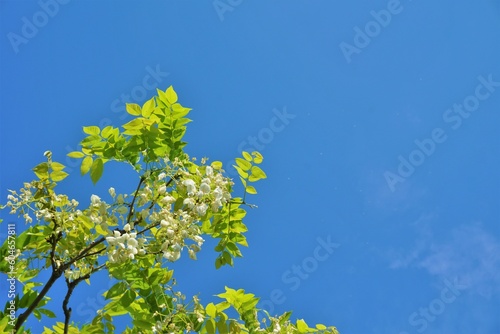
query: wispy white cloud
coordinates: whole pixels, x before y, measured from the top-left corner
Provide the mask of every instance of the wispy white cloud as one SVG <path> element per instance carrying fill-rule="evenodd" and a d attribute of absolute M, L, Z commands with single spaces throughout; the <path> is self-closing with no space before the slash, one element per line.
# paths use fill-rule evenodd
<path fill-rule="evenodd" d="M 484 297 L 489 298 L 494 294 L 500 294 L 500 239 L 490 233 L 479 223 L 475 223 L 467 225 L 461 225 L 451 230 L 448 235 L 438 240 L 426 222 L 428 217 L 423 217 L 415 224 L 420 234 L 413 248 L 405 252 L 390 251 L 391 261 L 389 267 L 395 269 L 414 267 L 425 269 L 429 274 L 436 277 L 440 280 L 454 278 L 458 278 L 461 284 Z"/>
<path fill-rule="evenodd" d="M 448 239 L 444 241 L 431 241 L 429 247 L 428 252 L 420 258 L 414 259 L 415 265 L 426 270 L 431 274 L 441 278 L 452 277 L 459 277 L 461 283 L 484 297 L 490 298 L 493 294 L 500 293 L 500 241 L 496 237 L 484 230 L 481 224 L 476 223 L 471 225 L 462 225 L 452 230 Z"/>
<path fill-rule="evenodd" d="M 457 296 L 458 303 L 446 304 L 445 312 L 433 313 L 434 318 L 424 323 L 424 317 L 416 316 L 413 322 L 409 322 L 405 333 L 425 332 L 426 334 L 469 333 L 473 334 L 494 333 L 500 333 L 500 321 L 498 317 L 500 302 L 500 238 L 479 223 L 463 224 L 444 232 L 434 227 L 438 217 L 431 215 L 423 215 L 414 225 L 418 234 L 416 241 L 407 251 L 394 250 L 389 253 L 390 260 L 389 267 L 392 269 L 403 270 L 407 268 L 419 268 L 426 271 L 432 278 L 437 289 L 441 289 L 444 282 L 453 280 L 461 292 Z M 437 303 L 436 299 L 415 309 L 415 314 L 420 314 L 421 307 L 429 307 Z M 437 294 L 436 298 L 443 295 Z"/>

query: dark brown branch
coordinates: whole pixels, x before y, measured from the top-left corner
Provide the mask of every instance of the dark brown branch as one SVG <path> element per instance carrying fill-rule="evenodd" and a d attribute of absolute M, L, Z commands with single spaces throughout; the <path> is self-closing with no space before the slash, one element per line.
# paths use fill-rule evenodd
<path fill-rule="evenodd" d="M 52 270 L 52 273 L 44 287 L 31 304 L 17 319 L 16 324 L 14 328 L 15 332 L 21 327 L 24 322 L 37 306 L 47 293 L 55 282 L 61 275 L 64 270 L 62 270 L 62 266 L 58 266 L 55 256 L 55 251 L 57 243 L 62 237 L 62 232 L 51 235 L 47 240 L 51 245 L 50 257 Z M 53 220 L 54 226 L 54 231 L 57 227 L 57 224 L 55 220 Z"/>
<path fill-rule="evenodd" d="M 133 214 L 134 204 L 141 186 L 144 181 L 145 181 L 145 177 L 141 175 L 140 180 L 140 181 L 135 192 L 131 203 L 129 209 L 129 211 L 126 222 L 129 223 L 130 223 L 130 219 L 131 219 Z"/>
<path fill-rule="evenodd" d="M 68 334 L 69 324 L 72 309 L 67 307 L 68 303 L 73 291 L 80 282 L 86 279 L 90 278 L 91 275 L 105 267 L 105 264 L 103 264 L 93 269 L 85 275 L 80 277 L 75 280 L 70 282 L 67 278 L 65 279 L 68 289 L 68 290 L 63 301 L 62 307 L 64 312 L 65 317 L 64 334 Z"/>
<path fill-rule="evenodd" d="M 17 332 L 24 322 L 33 311 L 37 307 L 40 302 L 45 296 L 55 282 L 61 275 L 63 272 L 62 267 L 59 267 L 59 269 L 53 271 L 49 279 L 41 291 L 37 296 L 33 302 L 29 306 L 26 311 L 19 315 L 14 328 L 15 332 Z"/>

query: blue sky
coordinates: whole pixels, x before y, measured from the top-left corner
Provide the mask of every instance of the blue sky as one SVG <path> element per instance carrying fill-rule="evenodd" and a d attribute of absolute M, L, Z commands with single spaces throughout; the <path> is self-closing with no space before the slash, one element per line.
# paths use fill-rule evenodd
<path fill-rule="evenodd" d="M 247 216 L 249 247 L 233 268 L 213 269 L 215 254 L 208 243 L 196 262 L 186 260 L 174 266 L 180 289 L 188 295 L 198 294 L 207 303 L 227 285 L 248 290 L 262 297 L 262 306 L 276 314 L 292 309 L 296 317 L 337 326 L 341 333 L 366 334 L 461 333 L 500 334 L 500 142 L 498 134 L 500 94 L 500 5 L 497 0 L 461 1 L 243 1 L 80 1 L 74 0 L 0 1 L 0 44 L 1 52 L 0 101 L 0 197 L 33 177 L 30 169 L 43 159 L 43 151 L 52 150 L 55 158 L 74 172 L 59 189 L 87 204 L 92 193 L 104 195 L 110 186 L 130 193 L 137 181 L 130 170 L 119 166 L 93 187 L 89 179 L 80 177 L 75 161 L 66 157 L 82 139 L 81 125 L 118 125 L 127 120 L 123 102 L 142 103 L 160 89 L 173 85 L 183 105 L 193 108 L 186 138 L 189 155 L 228 162 L 245 149 L 262 151 L 268 179 L 257 185 L 259 193 L 252 201 L 260 207 Z M 86 321 L 100 305 L 99 293 L 108 284 L 102 276 L 89 287 L 79 286 L 71 302 L 75 321 Z M 6 221 L 18 220 L 1 212 Z M 3 301 L 6 283 L 1 281 Z M 32 321 L 35 329 L 45 324 Z"/>

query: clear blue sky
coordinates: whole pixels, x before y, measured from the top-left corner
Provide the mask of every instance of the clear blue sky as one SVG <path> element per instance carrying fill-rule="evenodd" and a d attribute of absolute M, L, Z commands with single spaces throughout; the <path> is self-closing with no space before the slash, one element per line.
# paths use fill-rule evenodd
<path fill-rule="evenodd" d="M 500 138 L 500 4 L 494 0 L 472 1 L 278 1 L 80 1 L 74 0 L 0 1 L 0 37 L 1 59 L 0 195 L 5 201 L 6 189 L 17 189 L 33 177 L 30 168 L 42 160 L 44 150 L 53 150 L 54 159 L 68 165 L 74 172 L 59 189 L 87 204 L 92 193 L 104 194 L 109 186 L 131 192 L 137 181 L 128 169 L 118 168 L 94 187 L 88 178 L 80 178 L 75 162 L 65 157 L 82 139 L 81 125 L 118 125 L 127 120 L 123 102 L 143 102 L 151 97 L 155 88 L 175 87 L 182 104 L 193 108 L 186 138 L 188 154 L 227 162 L 239 154 L 240 149 L 259 149 L 264 155 L 268 179 L 258 185 L 259 194 L 252 201 L 260 207 L 247 216 L 249 247 L 233 268 L 213 269 L 215 254 L 208 243 L 196 262 L 186 259 L 175 266 L 180 289 L 188 295 L 198 294 L 207 303 L 227 285 L 248 290 L 264 298 L 263 305 L 274 314 L 293 309 L 295 317 L 336 326 L 343 334 L 500 333 Z M 86 321 L 99 305 L 99 291 L 107 286 L 105 278 L 98 278 L 89 286 L 79 286 L 71 302 L 75 321 Z M 4 301 L 5 280 L 0 282 Z M 7 232 L 4 224 L 1 233 L 2 241 Z M 18 220 L 1 213 L 9 222 Z M 59 303 L 52 308 L 61 314 Z"/>

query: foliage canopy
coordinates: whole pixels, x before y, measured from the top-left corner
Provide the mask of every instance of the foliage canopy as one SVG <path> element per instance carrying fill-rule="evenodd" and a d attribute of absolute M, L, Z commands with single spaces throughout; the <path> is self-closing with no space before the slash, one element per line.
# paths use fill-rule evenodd
<path fill-rule="evenodd" d="M 217 239 L 215 268 L 234 264 L 235 259 L 242 256 L 241 246 L 248 246 L 245 235 L 247 228 L 243 220 L 246 214 L 246 195 L 257 193 L 254 183 L 267 177 L 259 166 L 264 159 L 259 152 L 243 152 L 234 165 L 244 189 L 243 197 L 233 197 L 233 181 L 225 175 L 221 162 L 215 161 L 209 164 L 205 158 L 198 164 L 184 152 L 186 125 L 191 121 L 187 116 L 190 110 L 180 104 L 173 88 L 169 87 L 141 105 L 127 104 L 126 111 L 135 117 L 120 128 L 89 126 L 82 127 L 86 136 L 81 142 L 81 150 L 69 153 L 69 157 L 81 159 L 80 174 L 89 174 L 93 183 L 99 182 L 107 162 L 114 161 L 130 165 L 138 174 L 137 187 L 129 193 L 117 194 L 114 188 L 109 189 L 108 201 L 92 193 L 88 207 L 82 209 L 77 201 L 57 192 L 56 188 L 68 175 L 63 164 L 52 160 L 52 152 L 45 152 L 46 161 L 32 168 L 37 178 L 27 183 L 18 191 L 9 191 L 8 202 L 0 208 L 23 217 L 28 227 L 19 235 L 11 234 L 0 249 L 0 256 L 7 260 L 0 263 L 0 272 L 14 277 L 23 286 L 1 312 L 0 332 L 14 331 L 32 333 L 25 326 L 26 319 L 32 315 L 39 319 L 57 317 L 49 308 L 49 292 L 57 280 L 64 279 L 67 289 L 63 303 L 64 319 L 55 320 L 51 328 L 45 327 L 44 333 L 112 333 L 115 329 L 113 318 L 128 313 L 132 319 L 132 326 L 123 333 L 338 333 L 335 328 L 318 325 L 311 329 L 304 320 L 290 321 L 290 312 L 277 316 L 268 315 L 265 322 L 257 320 L 257 297 L 240 289 L 227 288 L 218 296 L 222 302 L 202 305 L 197 296 L 189 298 L 174 289 L 175 281 L 169 263 L 179 260 L 184 252 L 193 260 L 208 236 Z M 84 281 L 91 285 L 92 274 L 106 270 L 115 283 L 104 294 L 107 303 L 96 315 L 91 323 L 78 324 L 71 321 L 70 298 L 75 288 Z M 226 314 L 229 307 L 236 311 L 238 318 L 232 319 Z M 50 272 L 47 282 L 40 282 L 41 272 Z M 10 304 L 14 304 L 19 316 L 12 315 Z"/>

